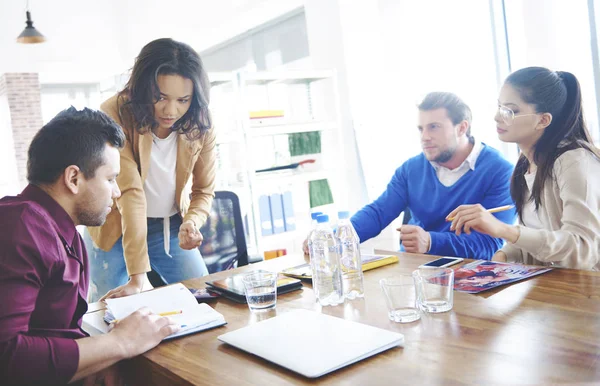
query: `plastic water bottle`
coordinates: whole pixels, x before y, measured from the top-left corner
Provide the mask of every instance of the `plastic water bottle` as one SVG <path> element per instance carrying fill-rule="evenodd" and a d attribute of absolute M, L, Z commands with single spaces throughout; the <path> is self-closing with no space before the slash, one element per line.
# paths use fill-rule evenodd
<path fill-rule="evenodd" d="M 358 236 L 349 219 L 351 215 L 346 211 L 342 211 L 338 213 L 339 221 L 335 235 L 340 244 L 340 260 L 344 293 L 346 298 L 351 300 L 360 297 L 364 297 L 364 289 L 362 265 L 362 261 L 360 251 L 360 242 Z"/>
<path fill-rule="evenodd" d="M 314 272 L 314 268 L 312 265 L 313 261 L 312 257 L 313 255 L 312 246 L 313 242 L 312 241 L 312 237 L 317 227 L 317 217 L 323 213 L 319 211 L 320 212 L 317 212 L 311 213 L 311 225 L 310 230 L 306 239 L 308 251 L 309 251 L 310 260 L 311 272 Z M 313 289 L 318 299 L 318 289 L 314 286 L 313 285 Z"/>
<path fill-rule="evenodd" d="M 343 304 L 344 300 L 342 281 L 339 257 L 339 244 L 331 228 L 328 223 L 329 219 L 328 215 L 319 215 L 317 218 L 318 225 L 311 238 L 312 244 L 310 257 L 311 261 L 313 286 L 318 302 L 323 306 Z"/>
<path fill-rule="evenodd" d="M 313 212 L 315 213 L 311 213 L 311 223 L 310 230 L 306 239 L 309 252 L 309 255 L 311 255 L 312 240 L 311 239 L 313 234 L 316 229 L 317 225 L 317 216 L 322 214 L 322 212 Z"/>

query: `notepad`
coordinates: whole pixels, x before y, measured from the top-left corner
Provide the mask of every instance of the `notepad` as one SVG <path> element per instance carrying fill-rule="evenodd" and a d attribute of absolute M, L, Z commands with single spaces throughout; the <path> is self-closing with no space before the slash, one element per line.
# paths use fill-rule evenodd
<path fill-rule="evenodd" d="M 307 310 L 295 310 L 277 316 L 219 336 L 219 340 L 310 378 L 316 378 L 394 347 L 404 345 L 404 336 L 401 334 L 359 323 Z"/>
<path fill-rule="evenodd" d="M 392 255 L 385 255 L 361 254 L 362 264 L 362 268 L 363 272 L 387 265 L 399 262 L 398 256 Z M 310 264 L 306 263 L 301 265 L 285 269 L 281 271 L 282 274 L 291 277 L 308 280 L 312 279 L 312 272 Z"/>
<path fill-rule="evenodd" d="M 132 313 L 142 307 L 147 307 L 157 314 L 181 309 L 181 313 L 169 316 L 173 320 L 180 324 L 181 328 L 177 333 L 169 335 L 166 340 L 223 325 L 227 322 L 222 315 L 207 304 L 198 304 L 193 294 L 181 283 L 163 287 L 131 296 L 106 300 L 109 316 L 106 320 L 117 319 L 124 319 Z M 96 313 L 84 315 L 84 324 L 95 329 L 95 333 L 105 333 L 109 331 L 109 324 L 105 321 L 104 315 Z"/>

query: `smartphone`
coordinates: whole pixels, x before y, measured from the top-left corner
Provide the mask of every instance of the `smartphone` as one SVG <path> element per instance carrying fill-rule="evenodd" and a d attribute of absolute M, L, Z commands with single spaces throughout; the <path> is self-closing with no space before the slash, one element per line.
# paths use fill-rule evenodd
<path fill-rule="evenodd" d="M 443 257 L 426 263 L 418 267 L 421 268 L 441 268 L 450 266 L 458 263 L 464 260 L 464 258 L 452 257 Z"/>

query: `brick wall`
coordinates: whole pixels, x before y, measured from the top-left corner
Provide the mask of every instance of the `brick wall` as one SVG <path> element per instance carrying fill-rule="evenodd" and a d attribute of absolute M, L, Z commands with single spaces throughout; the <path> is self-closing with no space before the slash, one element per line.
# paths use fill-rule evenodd
<path fill-rule="evenodd" d="M 6 73 L 0 77 L 0 95 L 6 95 L 8 101 L 15 152 L 19 182 L 22 188 L 27 183 L 26 178 L 27 150 L 34 135 L 42 126 L 43 122 L 42 118 L 40 85 L 37 73 Z"/>

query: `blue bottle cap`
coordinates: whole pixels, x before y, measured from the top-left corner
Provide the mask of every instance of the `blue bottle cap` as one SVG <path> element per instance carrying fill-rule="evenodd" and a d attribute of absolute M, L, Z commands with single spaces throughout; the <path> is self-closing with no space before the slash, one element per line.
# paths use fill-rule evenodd
<path fill-rule="evenodd" d="M 315 213 L 311 213 L 311 219 L 316 220 L 318 216 L 322 214 L 322 212 L 313 212 Z"/>
<path fill-rule="evenodd" d="M 329 220 L 329 216 L 325 214 L 321 214 L 317 216 L 317 222 L 320 223 L 327 223 Z"/>

